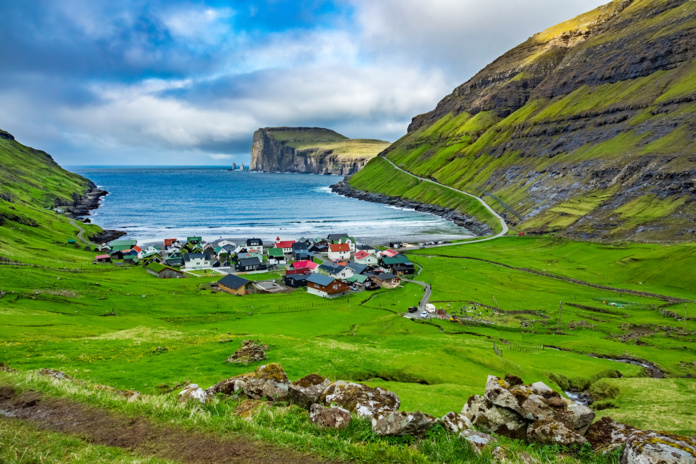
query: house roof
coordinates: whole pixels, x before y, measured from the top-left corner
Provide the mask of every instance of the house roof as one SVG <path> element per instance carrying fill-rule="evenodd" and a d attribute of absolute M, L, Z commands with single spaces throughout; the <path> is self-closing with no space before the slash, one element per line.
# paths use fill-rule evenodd
<path fill-rule="evenodd" d="M 307 280 L 311 274 L 291 274 L 293 275 L 289 275 L 283 276 L 288 279 L 299 280 Z"/>
<path fill-rule="evenodd" d="M 365 251 L 361 250 L 361 251 L 356 252 L 354 256 L 356 260 L 357 259 L 363 259 L 371 255 L 371 254 Z"/>
<path fill-rule="evenodd" d="M 257 265 L 261 264 L 261 260 L 257 257 L 253 257 L 249 258 L 244 258 L 239 260 L 239 265 L 246 267 L 249 266 Z"/>
<path fill-rule="evenodd" d="M 394 250 L 389 248 L 389 249 L 383 251 L 380 253 L 384 256 L 392 257 L 398 255 L 396 254 L 400 254 L 398 252 Z"/>
<path fill-rule="evenodd" d="M 322 275 L 320 274 L 312 274 L 307 278 L 307 282 L 311 282 L 322 286 L 327 286 L 331 284 L 335 279 L 331 277 Z"/>
<path fill-rule="evenodd" d="M 295 241 L 293 240 L 287 240 L 285 241 L 276 241 L 275 244 L 277 248 L 292 248 Z"/>
<path fill-rule="evenodd" d="M 105 259 L 110 258 L 110 255 L 106 254 L 102 254 L 104 255 L 98 255 L 94 258 L 97 259 Z"/>
<path fill-rule="evenodd" d="M 190 261 L 192 259 L 201 259 L 201 258 L 205 259 L 209 259 L 209 256 L 205 254 L 201 253 L 187 253 L 183 255 L 183 259 L 186 261 Z"/>
<path fill-rule="evenodd" d="M 218 281 L 218 283 L 230 288 L 234 289 L 238 289 L 250 282 L 250 281 L 241 277 L 231 274 L 229 274 L 224 277 Z"/>
<path fill-rule="evenodd" d="M 133 260 L 137 261 L 138 259 L 136 255 L 124 255 L 123 259 L 126 260 Z"/>
<path fill-rule="evenodd" d="M 192 237 L 187 237 L 187 242 L 198 242 L 202 241 L 202 237 L 200 236 L 190 236 Z"/>
<path fill-rule="evenodd" d="M 137 246 L 133 246 L 132 249 L 138 252 L 141 252 L 142 250 L 142 248 L 136 245 Z"/>
<path fill-rule="evenodd" d="M 115 240 L 111 242 L 110 241 L 111 246 L 125 246 L 132 247 L 138 244 L 136 240 Z"/>
<path fill-rule="evenodd" d="M 292 247 L 294 251 L 307 250 L 308 250 L 308 246 L 306 242 L 304 241 L 299 241 L 301 242 L 297 242 L 293 243 Z"/>
<path fill-rule="evenodd" d="M 282 257 L 284 256 L 283 251 L 281 248 L 269 248 L 268 251 L 268 255 L 272 257 Z"/>
<path fill-rule="evenodd" d="M 410 260 L 404 255 L 402 254 L 398 254 L 392 257 L 385 257 L 381 260 L 385 265 L 402 264 L 410 264 Z"/>
<path fill-rule="evenodd" d="M 338 233 L 336 234 L 329 234 L 327 238 L 328 238 L 329 241 L 339 240 L 339 239 L 344 237 L 348 237 L 349 236 L 345 233 Z"/>
<path fill-rule="evenodd" d="M 349 252 L 350 250 L 350 245 L 348 244 L 331 244 L 330 247 L 330 251 L 333 252 Z"/>
<path fill-rule="evenodd" d="M 355 274 L 346 280 L 349 282 L 355 282 L 364 283 L 368 278 L 368 276 L 363 275 L 359 274 Z"/>
<path fill-rule="evenodd" d="M 246 241 L 246 245 L 249 246 L 263 246 L 263 242 L 261 239 L 257 238 L 251 238 Z"/>
<path fill-rule="evenodd" d="M 352 262 L 347 264 L 347 267 L 351 269 L 356 273 L 359 274 L 363 272 L 367 267 L 366 265 L 359 263 Z"/>
<path fill-rule="evenodd" d="M 380 273 L 382 274 L 377 274 L 375 277 L 383 281 L 388 280 L 390 280 L 396 278 L 396 276 L 390 273 Z"/>
<path fill-rule="evenodd" d="M 292 267 L 297 269 L 298 268 L 305 268 L 315 269 L 319 266 L 318 264 L 308 260 L 304 260 L 302 261 L 298 261 L 292 264 Z"/>
<path fill-rule="evenodd" d="M 336 274 L 342 270 L 344 266 L 338 265 L 336 265 L 332 263 L 326 263 L 319 266 L 319 269 L 326 271 L 331 274 Z"/>

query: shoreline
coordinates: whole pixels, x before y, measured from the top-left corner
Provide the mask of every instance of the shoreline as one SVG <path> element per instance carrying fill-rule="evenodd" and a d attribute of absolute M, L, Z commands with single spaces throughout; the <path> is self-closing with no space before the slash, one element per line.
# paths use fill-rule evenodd
<path fill-rule="evenodd" d="M 94 223 L 89 218 L 91 211 L 98 209 L 101 205 L 101 199 L 109 194 L 109 192 L 97 187 L 90 179 L 89 189 L 81 195 L 73 195 L 73 203 L 65 204 L 58 204 L 55 206 L 66 206 L 66 215 L 71 218 L 86 223 L 92 224 L 100 226 Z M 120 230 L 102 229 L 101 232 L 92 237 L 88 237 L 93 243 L 107 243 L 127 235 L 127 232 Z"/>
<path fill-rule="evenodd" d="M 351 187 L 348 183 L 349 176 L 346 176 L 343 180 L 329 187 L 332 192 L 342 196 L 375 203 L 379 203 L 399 208 L 410 209 L 420 212 L 431 214 L 452 222 L 456 225 L 464 228 L 476 237 L 482 237 L 494 234 L 488 225 L 480 223 L 472 217 L 461 213 L 453 209 L 420 202 L 413 200 L 376 193 L 358 190 Z"/>

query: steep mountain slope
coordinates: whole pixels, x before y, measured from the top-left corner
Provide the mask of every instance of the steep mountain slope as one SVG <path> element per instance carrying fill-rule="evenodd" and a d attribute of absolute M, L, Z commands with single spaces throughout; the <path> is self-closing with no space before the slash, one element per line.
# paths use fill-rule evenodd
<path fill-rule="evenodd" d="M 0 129 L 0 212 L 0 256 L 23 260 L 29 256 L 37 255 L 37 251 L 48 251 L 43 248 L 48 244 L 64 243 L 67 239 L 76 237 L 77 229 L 69 223 L 67 218 L 54 212 L 52 208 L 59 207 L 69 213 L 83 213 L 96 203 L 100 193 L 91 181 L 61 168 L 47 153 L 23 145 L 16 141 L 12 135 Z M 101 229 L 92 225 L 83 225 L 89 235 L 99 233 Z"/>
<path fill-rule="evenodd" d="M 258 171 L 273 172 L 290 172 L 345 175 L 352 174 L 364 167 L 367 162 L 388 146 L 389 142 L 366 139 L 350 139 L 329 129 L 317 128 L 297 128 L 281 127 L 279 128 L 263 128 L 256 131 L 253 138 L 250 169 Z"/>
<path fill-rule="evenodd" d="M 413 118 L 407 135 L 389 147 L 382 155 L 410 172 L 482 196 L 521 231 L 561 231 L 570 236 L 584 238 L 681 241 L 696 239 L 696 186 L 696 2 L 684 0 L 617 0 L 607 5 L 550 28 L 503 55 L 441 101 L 433 111 Z M 379 191 L 379 182 L 365 182 L 370 178 L 391 176 L 386 164 L 373 162 L 349 181 L 354 188 Z"/>

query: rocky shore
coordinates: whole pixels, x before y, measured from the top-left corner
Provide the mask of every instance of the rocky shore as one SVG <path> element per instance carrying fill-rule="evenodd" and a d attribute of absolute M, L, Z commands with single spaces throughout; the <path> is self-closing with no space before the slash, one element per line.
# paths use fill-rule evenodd
<path fill-rule="evenodd" d="M 351 187 L 348 183 L 349 176 L 340 182 L 329 187 L 333 192 L 346 197 L 359 199 L 365 201 L 385 204 L 401 208 L 406 208 L 421 212 L 433 214 L 453 222 L 457 225 L 465 228 L 478 236 L 486 236 L 494 233 L 488 225 L 479 222 L 473 218 L 463 214 L 456 210 L 424 203 L 404 198 L 358 190 Z"/>
<path fill-rule="evenodd" d="M 64 208 L 68 216 L 75 219 L 81 219 L 85 222 L 90 222 L 89 219 L 82 218 L 89 215 L 91 210 L 97 209 L 100 205 L 100 200 L 108 194 L 108 192 L 97 187 L 94 183 L 90 182 L 89 186 L 90 188 L 87 192 L 81 195 L 74 193 L 71 201 L 66 202 L 56 199 L 55 206 Z M 114 230 L 102 230 L 100 233 L 92 237 L 91 240 L 96 243 L 106 243 L 126 235 L 126 231 Z"/>

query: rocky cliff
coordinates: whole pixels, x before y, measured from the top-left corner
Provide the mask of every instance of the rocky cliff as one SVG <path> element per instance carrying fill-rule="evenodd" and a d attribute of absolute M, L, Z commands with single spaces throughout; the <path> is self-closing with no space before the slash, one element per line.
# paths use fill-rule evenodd
<path fill-rule="evenodd" d="M 382 155 L 411 172 L 482 196 L 520 230 L 543 233 L 553 231 L 584 239 L 696 240 L 696 106 L 696 2 L 684 0 L 615 0 L 607 5 L 550 28 L 504 54 L 442 100 L 433 111 L 413 118 L 408 134 L 384 151 Z M 371 163 L 358 176 L 371 170 L 384 170 L 384 164 Z"/>
<path fill-rule="evenodd" d="M 367 162 L 390 144 L 379 140 L 356 139 L 352 140 L 329 129 L 317 128 L 297 128 L 281 127 L 279 128 L 263 128 L 256 131 L 253 138 L 250 169 L 255 171 L 308 173 L 344 175 L 352 174 L 363 168 Z"/>

